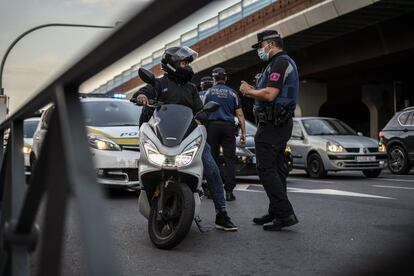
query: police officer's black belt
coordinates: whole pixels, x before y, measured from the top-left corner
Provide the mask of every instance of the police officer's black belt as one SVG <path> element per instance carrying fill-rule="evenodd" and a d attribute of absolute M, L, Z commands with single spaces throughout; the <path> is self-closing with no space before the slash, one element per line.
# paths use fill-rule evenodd
<path fill-rule="evenodd" d="M 234 123 L 230 121 L 220 120 L 211 120 L 207 122 L 210 124 L 216 124 L 229 125 L 233 125 Z"/>

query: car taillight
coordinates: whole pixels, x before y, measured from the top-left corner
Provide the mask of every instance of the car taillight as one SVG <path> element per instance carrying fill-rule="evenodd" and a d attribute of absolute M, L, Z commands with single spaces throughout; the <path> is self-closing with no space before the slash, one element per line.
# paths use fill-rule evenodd
<path fill-rule="evenodd" d="M 380 131 L 379 134 L 379 138 L 383 138 L 384 136 L 384 131 Z"/>

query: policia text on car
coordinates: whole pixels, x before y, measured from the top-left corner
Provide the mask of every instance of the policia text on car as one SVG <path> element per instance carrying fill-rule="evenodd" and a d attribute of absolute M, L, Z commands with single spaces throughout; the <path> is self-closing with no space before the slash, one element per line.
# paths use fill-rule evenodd
<path fill-rule="evenodd" d="M 257 164 L 258 175 L 270 201 L 268 213 L 261 217 L 253 218 L 254 224 L 263 225 L 264 230 L 273 231 L 299 223 L 287 195 L 286 179 L 288 172 L 284 164 L 284 150 L 292 132 L 292 118 L 298 95 L 299 85 L 297 68 L 295 63 L 283 50 L 283 40 L 277 31 L 271 30 L 266 30 L 257 34 L 258 42 L 251 47 L 257 50 L 259 58 L 268 63 L 254 87 L 242 81 L 240 90 L 244 96 L 255 98 L 254 112 L 259 126 L 255 137 Z"/>

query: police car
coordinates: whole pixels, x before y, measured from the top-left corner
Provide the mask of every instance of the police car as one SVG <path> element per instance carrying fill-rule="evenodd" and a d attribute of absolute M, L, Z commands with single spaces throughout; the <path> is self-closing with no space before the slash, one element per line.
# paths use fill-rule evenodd
<path fill-rule="evenodd" d="M 25 169 L 27 173 L 29 171 L 30 163 L 30 159 L 29 161 L 32 146 L 33 142 L 33 139 L 35 131 L 36 130 L 40 120 L 40 117 L 33 117 L 24 120 L 23 130 L 24 134 L 24 144 L 23 148 Z"/>
<path fill-rule="evenodd" d="M 138 122 L 142 108 L 124 99 L 110 98 L 82 97 L 81 102 L 83 108 L 88 136 L 88 140 L 95 165 L 98 182 L 108 187 L 124 188 L 132 190 L 139 189 L 138 170 L 138 161 L 140 156 L 139 147 L 139 129 Z M 34 135 L 34 140 L 30 157 L 30 163 L 32 167 L 35 164 L 40 152 L 41 145 L 46 133 L 50 116 L 54 109 L 53 106 L 43 112 L 40 122 Z"/>

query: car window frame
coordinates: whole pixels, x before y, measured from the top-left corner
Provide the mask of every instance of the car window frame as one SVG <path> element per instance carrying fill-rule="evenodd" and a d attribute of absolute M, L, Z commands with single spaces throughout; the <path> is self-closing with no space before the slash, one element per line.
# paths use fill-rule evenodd
<path fill-rule="evenodd" d="M 397 120 L 400 126 L 405 127 L 414 127 L 414 123 L 408 124 L 403 124 L 400 119 L 402 115 L 406 114 L 407 113 L 408 113 L 406 121 L 407 123 L 410 118 L 411 115 L 411 122 L 413 121 L 414 115 L 414 111 L 410 110 L 402 112 L 398 115 Z"/>
<path fill-rule="evenodd" d="M 303 140 L 304 138 L 304 133 L 301 126 L 299 121 L 294 120 L 293 123 L 292 127 L 292 131 L 291 138 L 295 140 Z M 295 123 L 298 127 L 298 128 L 300 131 L 301 136 L 294 136 L 293 133 L 295 127 Z"/>

